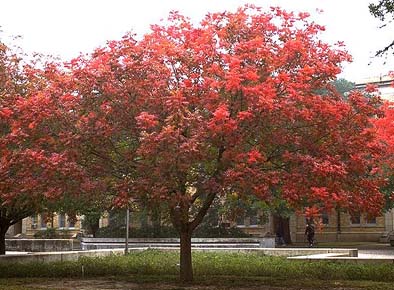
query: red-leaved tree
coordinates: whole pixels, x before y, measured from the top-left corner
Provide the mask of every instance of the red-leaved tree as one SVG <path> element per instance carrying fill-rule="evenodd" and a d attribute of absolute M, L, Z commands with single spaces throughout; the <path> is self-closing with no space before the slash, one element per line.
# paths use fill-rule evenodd
<path fill-rule="evenodd" d="M 118 204 L 126 204 L 133 197 L 159 201 L 168 208 L 172 223 L 180 234 L 180 274 L 182 282 L 193 280 L 191 256 L 191 237 L 194 230 L 201 222 L 215 198 L 225 198 L 226 194 L 253 195 L 268 202 L 274 198 L 282 199 L 295 208 L 312 215 L 321 208 L 330 209 L 337 206 L 354 211 L 366 211 L 372 214 L 379 214 L 382 204 L 382 196 L 378 189 L 381 181 L 374 173 L 374 159 L 379 156 L 381 147 L 375 140 L 375 132 L 371 129 L 370 117 L 378 115 L 379 98 L 365 98 L 361 92 L 352 92 L 346 101 L 329 85 L 340 71 L 340 64 L 351 59 L 340 45 L 332 47 L 318 39 L 319 34 L 324 28 L 308 21 L 308 14 L 302 13 L 297 15 L 275 8 L 266 13 L 255 7 L 246 6 L 233 13 L 228 12 L 208 14 L 197 27 L 178 13 L 171 14 L 166 25 L 154 25 L 151 32 L 138 42 L 128 35 L 120 41 L 109 42 L 108 46 L 97 50 L 88 58 L 77 58 L 69 64 L 70 76 L 63 98 L 76 121 L 75 133 L 80 152 L 84 152 L 84 165 L 101 180 L 106 182 L 116 195 Z"/>
<path fill-rule="evenodd" d="M 382 189 L 382 191 L 385 195 L 386 199 L 386 209 L 392 209 L 394 204 L 394 176 L 393 172 L 394 168 L 394 109 L 392 102 L 385 102 L 382 107 L 383 115 L 381 118 L 373 118 L 372 120 L 374 124 L 377 135 L 378 140 L 381 144 L 384 149 L 380 159 L 380 163 L 378 169 L 379 173 L 382 177 L 386 179 L 386 183 Z"/>
<path fill-rule="evenodd" d="M 61 129 L 62 119 L 58 109 L 59 103 L 45 92 L 51 82 L 51 76 L 59 75 L 53 73 L 50 65 L 44 70 L 39 70 L 23 62 L 20 56 L 14 53 L 11 49 L 0 43 L 0 255 L 5 255 L 5 235 L 9 227 L 27 217 L 44 209 L 46 204 L 58 202 L 70 193 L 79 194 L 82 174 L 82 170 L 69 157 L 63 143 L 59 143 L 58 135 Z"/>

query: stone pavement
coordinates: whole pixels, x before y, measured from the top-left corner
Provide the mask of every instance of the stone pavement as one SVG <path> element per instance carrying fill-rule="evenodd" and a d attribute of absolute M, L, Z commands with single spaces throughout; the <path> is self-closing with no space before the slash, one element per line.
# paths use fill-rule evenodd
<path fill-rule="evenodd" d="M 363 262 L 361 263 L 370 262 L 377 262 L 394 263 L 394 247 L 390 246 L 390 244 L 374 243 L 368 243 L 364 244 L 361 244 L 350 248 L 358 249 L 357 257 L 350 257 L 335 253 L 304 255 L 305 256 L 289 257 L 289 259 L 302 260 L 321 260 L 340 261 L 344 261 Z"/>
<path fill-rule="evenodd" d="M 358 249 L 358 256 L 360 257 L 383 258 L 390 258 L 394 259 L 394 248 L 392 245 L 391 247 L 389 243 L 373 243 L 371 242 L 367 243 L 363 243 L 357 244 L 350 246 L 346 246 L 350 248 L 354 248 Z"/>
<path fill-rule="evenodd" d="M 359 257 L 370 258 L 390 258 L 394 259 L 394 247 L 389 244 L 377 243 L 375 244 L 370 244 L 358 246 L 359 251 Z"/>

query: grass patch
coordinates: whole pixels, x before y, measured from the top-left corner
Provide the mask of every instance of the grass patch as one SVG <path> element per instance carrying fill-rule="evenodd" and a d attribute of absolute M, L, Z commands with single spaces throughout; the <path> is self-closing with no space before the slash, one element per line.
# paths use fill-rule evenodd
<path fill-rule="evenodd" d="M 193 263 L 195 278 L 204 277 L 241 277 L 245 278 L 257 277 L 282 281 L 301 280 L 324 281 L 334 280 L 349 281 L 367 281 L 394 282 L 394 264 L 363 264 L 343 263 L 328 261 L 311 262 L 288 260 L 282 257 L 270 257 L 252 253 L 248 254 L 213 252 L 194 252 L 193 257 Z M 126 256 L 93 257 L 84 257 L 76 261 L 72 261 L 48 263 L 34 263 L 20 264 L 0 263 L 0 278 L 82 278 L 119 276 L 146 277 L 177 277 L 179 270 L 179 253 L 171 251 L 148 250 L 141 252 L 133 252 Z"/>

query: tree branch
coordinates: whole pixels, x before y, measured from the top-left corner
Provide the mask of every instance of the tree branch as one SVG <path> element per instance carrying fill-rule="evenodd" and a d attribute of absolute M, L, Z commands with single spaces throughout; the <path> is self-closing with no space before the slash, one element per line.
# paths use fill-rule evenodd
<path fill-rule="evenodd" d="M 209 193 L 205 200 L 204 201 L 203 205 L 200 209 L 196 216 L 192 222 L 190 222 L 190 230 L 193 231 L 202 221 L 207 212 L 216 196 L 216 193 Z"/>
<path fill-rule="evenodd" d="M 201 223 L 203 219 L 211 205 L 216 196 L 217 192 L 210 192 L 207 196 L 202 206 L 193 221 L 190 222 L 190 224 L 189 229 L 192 231 Z M 222 145 L 219 149 L 218 155 L 216 159 L 217 163 L 217 167 L 213 175 L 216 179 L 217 178 L 222 170 L 223 170 L 221 162 L 224 151 L 225 151 L 225 147 Z"/>

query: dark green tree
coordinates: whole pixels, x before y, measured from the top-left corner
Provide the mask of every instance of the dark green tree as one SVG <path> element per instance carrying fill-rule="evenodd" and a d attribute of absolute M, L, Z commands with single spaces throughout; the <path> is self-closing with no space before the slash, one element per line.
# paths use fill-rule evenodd
<path fill-rule="evenodd" d="M 337 92 L 341 94 L 344 97 L 346 97 L 347 93 L 349 93 L 353 88 L 354 90 L 355 83 L 349 81 L 343 78 L 338 78 L 332 83 L 334 86 Z"/>
<path fill-rule="evenodd" d="M 371 14 L 375 17 L 379 19 L 383 23 L 381 27 L 385 27 L 389 24 L 394 20 L 394 0 L 378 0 L 380 1 L 376 4 L 373 3 L 369 4 L 369 9 Z M 394 46 L 394 40 L 390 40 L 392 41 L 389 43 L 384 47 L 376 52 L 376 56 L 382 56 L 393 50 Z"/>

